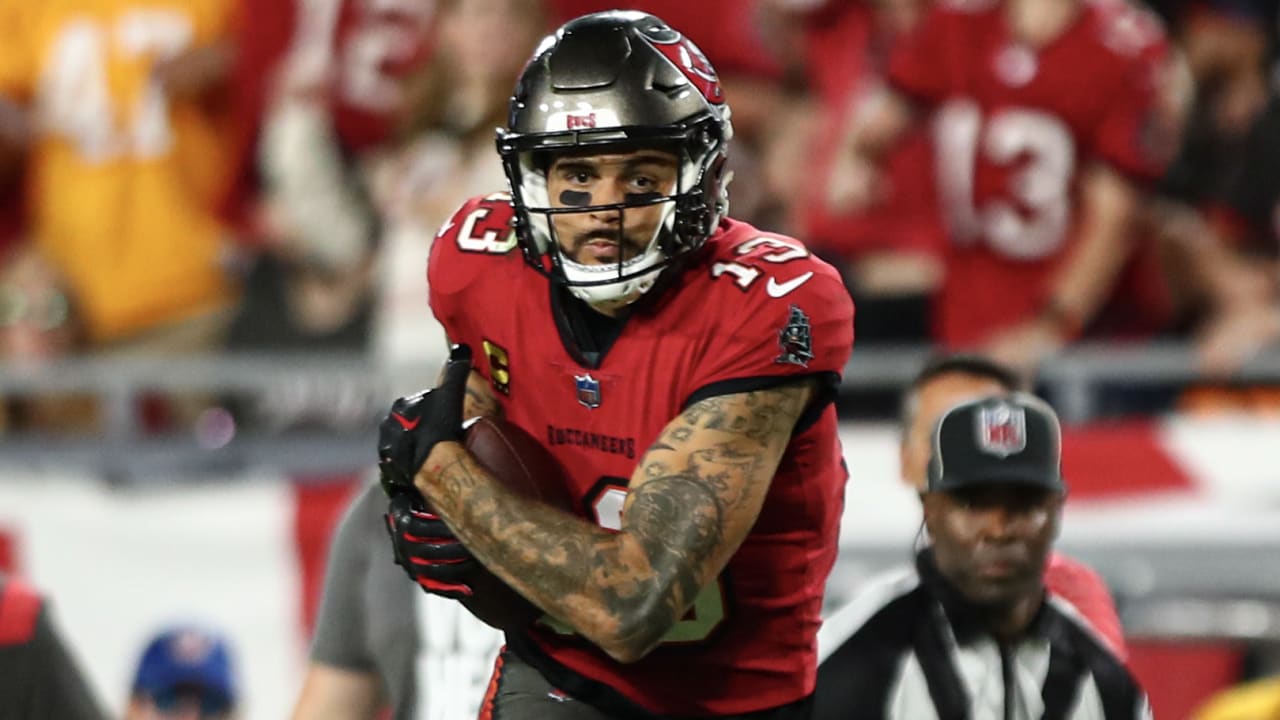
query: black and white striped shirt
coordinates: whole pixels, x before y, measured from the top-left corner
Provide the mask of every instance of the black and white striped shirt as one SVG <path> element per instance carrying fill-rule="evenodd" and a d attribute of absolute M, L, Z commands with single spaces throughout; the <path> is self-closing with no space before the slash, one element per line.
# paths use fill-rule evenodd
<path fill-rule="evenodd" d="M 814 720 L 1140 720 L 1152 718 L 1146 696 L 1123 664 L 1109 651 L 1070 604 L 1049 595 L 1022 640 L 1001 644 L 984 628 L 978 608 L 964 599 L 938 572 L 928 549 L 918 555 L 916 567 L 886 574 L 870 582 L 850 604 L 828 619 L 819 638 L 820 664 Z"/>

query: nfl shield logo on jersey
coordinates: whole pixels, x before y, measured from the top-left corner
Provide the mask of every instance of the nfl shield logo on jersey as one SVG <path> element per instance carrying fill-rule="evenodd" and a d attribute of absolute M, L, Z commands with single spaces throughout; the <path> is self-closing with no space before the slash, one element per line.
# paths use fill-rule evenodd
<path fill-rule="evenodd" d="M 592 378 L 590 374 L 580 376 L 575 375 L 575 380 L 577 399 L 581 404 L 589 409 L 594 409 L 600 406 L 601 402 L 600 382 Z"/>
<path fill-rule="evenodd" d="M 1026 447 L 1026 427 L 1025 412 L 1023 408 L 1002 403 L 982 408 L 977 417 L 977 431 L 979 446 L 986 452 L 1003 458 L 1020 452 Z"/>

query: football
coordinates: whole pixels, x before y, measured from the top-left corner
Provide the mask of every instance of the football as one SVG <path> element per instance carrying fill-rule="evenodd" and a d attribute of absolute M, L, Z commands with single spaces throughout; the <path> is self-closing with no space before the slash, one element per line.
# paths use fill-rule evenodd
<path fill-rule="evenodd" d="M 512 492 L 572 512 L 573 508 L 563 469 L 558 462 L 538 440 L 515 424 L 499 418 L 483 417 L 472 421 L 465 431 L 464 445 L 484 468 Z M 473 576 L 466 579 L 474 592 L 473 598 L 461 602 L 478 619 L 495 628 L 516 630 L 526 627 L 541 615 L 541 611 L 512 589 L 496 576 L 480 565 Z"/>

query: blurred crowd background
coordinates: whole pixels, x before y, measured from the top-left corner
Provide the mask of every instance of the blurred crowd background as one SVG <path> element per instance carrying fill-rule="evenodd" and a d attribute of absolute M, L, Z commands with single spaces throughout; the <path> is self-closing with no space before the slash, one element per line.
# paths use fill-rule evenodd
<path fill-rule="evenodd" d="M 195 0 L 165 3 L 57 3 L 46 7 L 10 0 L 0 4 L 0 264 L 0 354 L 15 368 L 67 357 L 175 356 L 258 351 L 346 352 L 399 366 L 431 367 L 443 344 L 426 308 L 423 264 L 433 233 L 464 198 L 506 188 L 492 143 L 515 77 L 540 35 L 567 18 L 611 5 L 590 0 Z M 841 268 L 858 303 L 858 348 L 939 345 L 983 349 L 1032 373 L 1069 342 L 1187 343 L 1193 379 L 1220 386 L 1205 394 L 1188 382 L 1156 399 L 1129 397 L 1114 410 L 1139 413 L 1194 406 L 1275 407 L 1277 395 L 1251 382 L 1245 391 L 1230 379 L 1279 337 L 1277 249 L 1280 232 L 1280 109 L 1274 60 L 1278 20 L 1272 0 L 1162 0 L 1150 6 L 1108 0 L 1094 5 L 1133 6 L 1132 34 L 1154 47 L 1145 122 L 1154 159 L 1120 180 L 1138 205 L 1108 237 L 1109 255 L 1096 266 L 1098 297 L 1053 314 L 1058 337 L 1038 336 L 1016 309 L 990 310 L 1021 295 L 1042 303 L 1090 201 L 1086 162 L 1111 159 L 1087 138 L 1075 138 L 1080 169 L 1037 166 L 1033 137 L 1014 195 L 1015 234 L 1047 225 L 1053 234 L 1028 256 L 1010 255 L 996 274 L 968 271 L 949 255 L 966 238 L 951 197 L 939 197 L 933 178 L 968 141 L 963 123 L 924 122 L 882 152 L 874 179 L 851 157 L 883 81 L 894 40 L 913 30 L 928 0 L 723 0 L 695 3 L 653 1 L 632 4 L 660 15 L 698 41 L 724 78 L 736 128 L 731 213 L 760 227 L 797 236 Z M 10 385 L 0 422 L 2 429 L 101 431 L 109 412 L 74 394 L 25 396 Z M 200 417 L 194 404 L 143 398 L 142 429 L 170 429 Z M 884 414 L 887 404 L 870 402 L 850 410 Z"/>
<path fill-rule="evenodd" d="M 434 234 L 466 198 L 507 188 L 493 142 L 516 77 L 542 35 L 570 17 L 618 5 L 588 0 L 0 0 L 0 457 L 5 469 L 79 467 L 116 485 L 243 473 L 268 460 L 312 481 L 358 473 L 372 458 L 372 423 L 391 397 L 431 383 L 447 349 L 426 304 L 425 261 Z M 1126 36 L 1151 47 L 1140 118 L 1150 154 L 1141 170 L 1094 178 L 1089 154 L 1113 163 L 1102 141 L 1079 140 L 1081 169 L 1036 175 L 1036 136 L 1014 150 L 1029 172 L 1014 184 L 1018 233 L 1044 215 L 1059 225 L 1040 250 L 975 275 L 954 257 L 966 238 L 955 222 L 955 197 L 936 190 L 934 176 L 979 142 L 961 122 L 922 121 L 876 151 L 874 173 L 855 159 L 870 146 L 895 44 L 918 28 L 930 0 L 636 0 L 625 5 L 657 14 L 698 42 L 721 76 L 733 114 L 731 215 L 800 239 L 840 268 L 857 303 L 856 348 L 839 409 L 851 421 L 891 420 L 896 392 L 932 348 L 986 351 L 1037 378 L 1069 421 L 1244 413 L 1264 423 L 1280 414 L 1280 4 L 1275 0 L 1086 0 L 1120 15 Z M 1095 297 L 1072 308 L 1016 306 L 1007 297 L 1046 301 L 1088 206 L 1105 207 L 1121 196 L 1129 203 L 1108 234 L 1091 279 Z M 1276 666 L 1237 657 L 1227 680 Z M 0 531 L 0 570 L 20 562 Z M 350 485 L 325 503 L 329 523 Z"/>

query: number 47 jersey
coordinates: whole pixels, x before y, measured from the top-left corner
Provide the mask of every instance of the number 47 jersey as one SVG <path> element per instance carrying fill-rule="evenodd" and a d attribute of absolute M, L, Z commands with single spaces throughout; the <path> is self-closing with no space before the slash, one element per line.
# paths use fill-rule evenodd
<path fill-rule="evenodd" d="M 613 342 L 589 362 L 575 343 L 562 304 L 548 279 L 526 263 L 511 230 L 512 208 L 503 194 L 470 200 L 436 237 L 428 269 L 431 307 L 452 341 L 472 345 L 478 371 L 488 379 L 508 419 L 540 438 L 565 468 L 581 517 L 617 530 L 630 475 L 664 426 L 691 404 L 710 397 L 763 389 L 811 377 L 822 388 L 793 433 L 755 526 L 719 578 L 702 589 L 691 610 L 646 658 L 625 666 L 553 622 L 539 623 L 526 635 L 508 637 L 509 646 L 558 688 L 618 715 L 704 716 L 743 713 L 779 706 L 804 698 L 813 691 L 816 664 L 815 641 L 825 582 L 834 561 L 846 477 L 831 400 L 853 343 L 853 305 L 836 271 L 794 240 L 727 219 L 671 284 L 639 303 Z"/>

